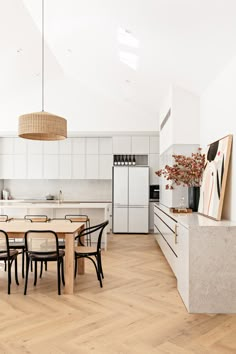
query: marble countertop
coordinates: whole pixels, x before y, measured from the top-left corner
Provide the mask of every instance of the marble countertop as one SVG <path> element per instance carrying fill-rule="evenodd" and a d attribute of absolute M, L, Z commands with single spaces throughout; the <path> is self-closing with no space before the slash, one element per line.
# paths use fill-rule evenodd
<path fill-rule="evenodd" d="M 108 207 L 109 203 L 105 202 L 85 202 L 69 201 L 65 201 L 60 203 L 57 201 L 26 201 L 22 200 L 14 201 L 15 202 L 4 200 L 6 201 L 0 201 L 0 207 L 3 208 L 28 208 L 26 209 L 33 208 L 40 208 L 45 209 L 43 208 L 54 209 L 74 208 L 78 209 L 82 208 L 87 209 L 104 209 Z"/>
<path fill-rule="evenodd" d="M 174 213 L 169 210 L 169 208 L 159 203 L 155 203 L 155 206 L 156 205 L 168 215 L 179 223 L 187 228 L 191 229 L 197 227 L 236 227 L 236 222 L 225 220 L 217 221 L 200 214 L 196 213 L 180 214 Z"/>

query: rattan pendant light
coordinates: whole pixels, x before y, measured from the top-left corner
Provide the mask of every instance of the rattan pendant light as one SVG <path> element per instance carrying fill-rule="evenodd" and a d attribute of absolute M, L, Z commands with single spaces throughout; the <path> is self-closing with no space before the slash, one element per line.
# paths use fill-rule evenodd
<path fill-rule="evenodd" d="M 19 117 L 18 132 L 18 136 L 26 139 L 37 140 L 62 140 L 67 138 L 67 123 L 66 119 L 50 113 L 44 111 L 44 0 L 42 0 L 42 111 L 22 115 Z"/>

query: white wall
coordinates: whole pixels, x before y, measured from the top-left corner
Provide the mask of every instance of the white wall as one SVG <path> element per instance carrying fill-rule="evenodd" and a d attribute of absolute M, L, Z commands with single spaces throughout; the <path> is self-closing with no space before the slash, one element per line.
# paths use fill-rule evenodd
<path fill-rule="evenodd" d="M 45 111 L 59 115 L 66 118 L 69 132 L 78 132 L 84 131 L 88 132 L 101 131 L 158 131 L 158 115 L 150 112 L 144 108 L 143 111 L 133 103 L 116 98 L 101 91 L 92 90 L 79 82 L 62 76 L 52 81 L 47 80 L 45 84 Z M 40 82 L 30 87 L 23 87 L 19 94 L 9 95 L 5 97 L 0 103 L 0 132 L 17 132 L 19 115 L 34 112 L 41 111 L 41 101 Z"/>
<path fill-rule="evenodd" d="M 236 132 L 236 56 L 227 66 L 208 87 L 203 94 L 201 98 L 200 141 L 203 148 L 208 144 L 228 134 L 233 134 L 235 140 Z M 223 218 L 225 218 L 236 221 L 236 153 L 234 148 L 232 149 L 231 162 L 229 172 L 223 209 Z"/>

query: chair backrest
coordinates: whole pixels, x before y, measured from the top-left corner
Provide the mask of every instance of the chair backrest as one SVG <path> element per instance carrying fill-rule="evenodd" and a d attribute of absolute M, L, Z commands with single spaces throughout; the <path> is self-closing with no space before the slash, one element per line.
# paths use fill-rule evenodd
<path fill-rule="evenodd" d="M 8 221 L 8 215 L 0 215 L 0 222 L 4 222 Z"/>
<path fill-rule="evenodd" d="M 25 233 L 25 237 L 26 251 L 32 253 L 39 254 L 52 254 L 57 253 L 59 256 L 58 239 L 57 235 L 54 231 L 48 230 L 30 230 Z"/>
<path fill-rule="evenodd" d="M 106 221 L 100 224 L 96 225 L 86 228 L 80 232 L 78 236 L 75 239 L 79 238 L 80 241 L 81 237 L 86 235 L 91 234 L 97 231 L 99 231 L 99 233 L 97 241 L 97 252 L 101 250 L 101 243 L 103 232 L 105 228 L 109 223 L 109 222 L 107 219 Z M 81 242 L 80 243 L 83 245 Z"/>
<path fill-rule="evenodd" d="M 7 254 L 9 258 L 9 242 L 7 233 L 3 230 L 0 230 L 0 253 L 7 253 Z"/>
<path fill-rule="evenodd" d="M 53 218 L 49 220 L 49 224 L 50 222 L 54 222 L 61 223 L 59 222 L 64 223 L 65 223 L 65 221 L 69 223 L 71 223 L 71 220 L 70 219 L 60 218 Z"/>
<path fill-rule="evenodd" d="M 26 215 L 25 214 L 24 219 L 29 220 L 32 222 L 47 222 L 49 220 L 47 216 L 48 215 Z"/>
<path fill-rule="evenodd" d="M 65 219 L 70 220 L 72 221 L 70 222 L 85 222 L 89 219 L 88 216 L 89 215 L 83 214 L 71 214 L 69 215 L 65 215 Z"/>

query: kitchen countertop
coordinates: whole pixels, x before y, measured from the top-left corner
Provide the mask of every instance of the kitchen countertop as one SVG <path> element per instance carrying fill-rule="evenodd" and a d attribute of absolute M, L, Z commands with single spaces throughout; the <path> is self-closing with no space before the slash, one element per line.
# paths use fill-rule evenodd
<path fill-rule="evenodd" d="M 29 201 L 19 200 L 14 202 L 5 200 L 6 201 L 0 201 L 0 207 L 3 208 L 28 208 L 26 209 L 33 208 L 46 208 L 51 209 L 75 208 L 80 209 L 84 208 L 93 209 L 102 209 L 106 208 L 110 204 L 106 202 L 85 202 L 69 201 L 65 201 L 61 203 L 57 201 Z"/>
<path fill-rule="evenodd" d="M 176 221 L 178 222 L 187 228 L 190 229 L 201 227 L 236 227 L 236 222 L 231 221 L 227 220 L 222 220 L 218 221 L 207 217 L 196 212 L 183 214 L 184 213 L 174 213 L 170 211 L 168 207 L 165 206 L 160 203 L 156 203 L 156 205 L 168 215 Z"/>

